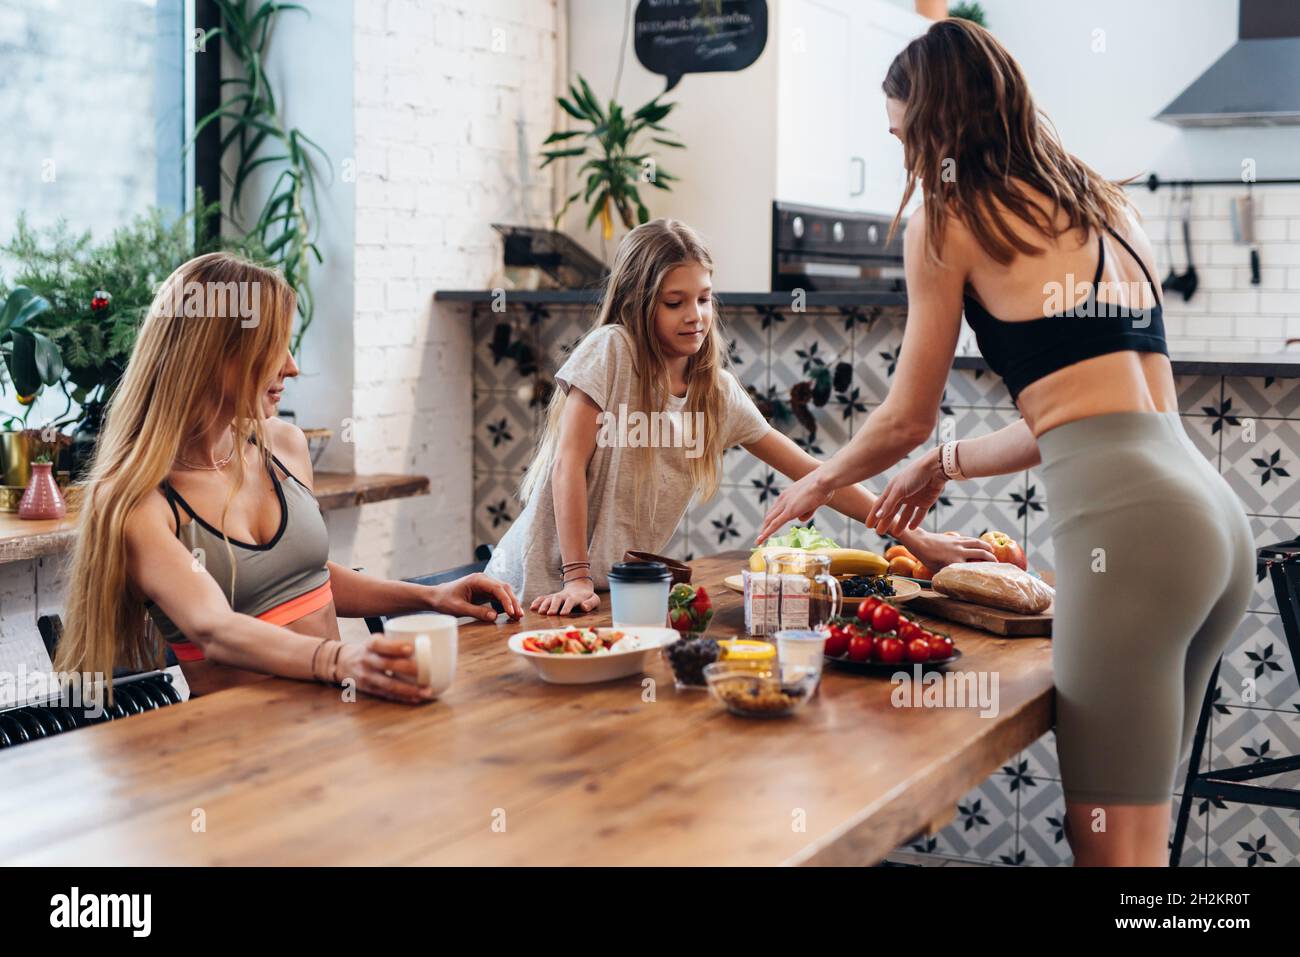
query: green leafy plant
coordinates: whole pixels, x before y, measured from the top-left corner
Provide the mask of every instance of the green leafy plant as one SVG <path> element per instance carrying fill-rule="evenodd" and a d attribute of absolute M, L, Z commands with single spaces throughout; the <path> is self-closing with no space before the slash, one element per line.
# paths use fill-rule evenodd
<path fill-rule="evenodd" d="M 96 243 L 89 231 L 76 235 L 62 221 L 43 231 L 34 230 L 21 214 L 12 240 L 0 249 L 14 265 L 13 289 L 0 285 L 0 296 L 7 295 L 4 317 L 15 346 L 5 355 L 7 372 L 24 404 L 40 387 L 58 384 L 70 401 L 82 405 L 107 400 L 124 370 L 138 330 L 152 302 L 159 283 L 186 260 L 206 252 L 229 247 L 256 260 L 262 252 L 248 240 L 226 241 L 214 237 L 219 204 L 206 204 L 199 193 L 192 211 L 171 221 L 161 210 L 151 210 Z M 10 303 L 16 311 L 9 322 Z"/>
<path fill-rule="evenodd" d="M 55 343 L 42 332 L 28 324 L 51 308 L 49 301 L 26 286 L 19 285 L 9 293 L 0 309 L 0 351 L 3 355 L 6 369 L 22 404 L 29 406 L 43 387 L 55 385 L 62 378 L 64 367 L 60 351 Z"/>
<path fill-rule="evenodd" d="M 218 151 L 223 158 L 231 148 L 235 151 L 235 170 L 222 176 L 230 186 L 230 220 L 258 245 L 296 291 L 300 323 L 292 341 L 295 353 L 314 316 L 314 300 L 310 283 L 310 261 L 324 262 L 315 240 L 318 205 L 313 150 L 328 164 L 324 150 L 297 128 L 284 126 L 266 70 L 266 58 L 275 19 L 283 11 L 308 12 L 302 4 L 252 0 L 215 0 L 222 24 L 206 33 L 205 41 L 222 37 L 243 74 L 221 79 L 222 87 L 231 91 L 217 108 L 196 123 L 194 138 L 212 123 L 224 123 Z M 246 226 L 237 211 L 251 175 L 264 167 L 279 170 L 254 221 Z"/>
<path fill-rule="evenodd" d="M 628 230 L 649 219 L 649 212 L 639 193 L 639 185 L 646 183 L 664 191 L 670 190 L 669 183 L 676 178 L 660 167 L 649 152 L 640 152 L 636 140 L 647 131 L 670 134 L 661 123 L 675 107 L 675 103 L 660 103 L 658 95 L 629 115 L 613 99 L 602 109 L 585 78 L 579 76 L 569 89 L 569 97 L 558 97 L 557 102 L 564 111 L 588 127 L 554 132 L 544 141 L 544 145 L 569 142 L 579 137 L 586 141 L 578 146 L 562 146 L 542 151 L 542 168 L 561 158 L 588 157 L 579 169 L 579 178 L 585 177 L 585 186 L 569 196 L 556 216 L 557 224 L 570 205 L 580 198 L 591 205 L 586 223 L 589 228 L 597 218 L 601 218 L 603 239 L 608 240 L 613 237 L 613 217 L 615 212 Z M 664 136 L 649 136 L 654 143 L 671 148 L 684 148 L 684 144 Z"/>
<path fill-rule="evenodd" d="M 963 0 L 951 6 L 948 17 L 966 19 L 988 29 L 986 14 L 980 3 L 973 0 Z"/>

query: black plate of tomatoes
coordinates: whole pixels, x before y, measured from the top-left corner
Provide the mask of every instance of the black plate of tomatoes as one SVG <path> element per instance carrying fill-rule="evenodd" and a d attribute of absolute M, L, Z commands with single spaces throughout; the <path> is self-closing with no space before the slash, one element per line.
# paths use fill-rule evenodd
<path fill-rule="evenodd" d="M 864 600 L 853 617 L 839 617 L 822 627 L 827 636 L 824 652 L 825 660 L 847 670 L 867 674 L 889 674 L 918 665 L 925 671 L 941 668 L 959 659 L 963 655 L 949 636 L 926 629 L 910 619 L 893 606 L 874 597 Z"/>

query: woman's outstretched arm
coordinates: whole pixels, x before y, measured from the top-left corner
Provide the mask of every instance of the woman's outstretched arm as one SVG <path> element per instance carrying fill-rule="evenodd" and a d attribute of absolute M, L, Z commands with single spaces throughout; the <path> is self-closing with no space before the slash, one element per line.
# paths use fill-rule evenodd
<path fill-rule="evenodd" d="M 946 265 L 940 265 L 926 260 L 924 215 L 918 210 L 907 223 L 904 242 L 908 306 L 908 315 L 894 380 L 884 401 L 869 416 L 844 448 L 782 493 L 770 508 L 757 538 L 760 543 L 791 521 L 806 518 L 829 501 L 835 490 L 864 481 L 888 469 L 933 435 L 938 410 L 956 349 L 962 313 L 962 296 L 967 258 L 962 245 L 954 240 L 944 243 Z"/>
<path fill-rule="evenodd" d="M 918 529 L 902 531 L 895 537 L 929 568 L 935 570 L 955 562 L 993 560 L 993 549 L 988 543 L 972 538 L 934 534 Z M 773 429 L 756 442 L 745 447 L 748 451 L 788 478 L 798 480 L 816 469 L 821 463 L 783 434 Z M 868 490 L 857 484 L 835 490 L 827 505 L 850 518 L 866 524 L 874 513 L 878 501 Z"/>
<path fill-rule="evenodd" d="M 943 469 L 940 447 L 926 453 L 894 476 L 882 492 L 869 524 L 883 535 L 898 535 L 906 528 L 916 528 L 939 496 L 949 479 Z M 1036 440 L 1025 421 L 1021 419 L 989 435 L 961 440 L 955 444 L 956 463 L 961 474 L 970 479 L 1021 471 L 1038 464 L 1041 460 Z"/>

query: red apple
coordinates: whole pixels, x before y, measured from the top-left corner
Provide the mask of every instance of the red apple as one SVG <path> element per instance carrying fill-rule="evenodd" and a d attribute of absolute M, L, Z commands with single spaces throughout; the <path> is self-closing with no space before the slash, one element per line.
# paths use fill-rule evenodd
<path fill-rule="evenodd" d="M 995 560 L 999 562 L 1013 564 L 1023 569 L 1027 568 L 1026 556 L 1022 547 L 1005 533 L 990 530 L 981 535 L 980 539 L 990 544 L 993 548 Z"/>

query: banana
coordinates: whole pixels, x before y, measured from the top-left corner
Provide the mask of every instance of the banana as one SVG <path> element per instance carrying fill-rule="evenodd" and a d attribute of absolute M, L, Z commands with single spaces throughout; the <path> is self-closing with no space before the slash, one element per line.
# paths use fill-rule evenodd
<path fill-rule="evenodd" d="M 823 548 L 811 550 L 816 554 L 827 555 L 831 560 L 830 572 L 834 575 L 852 575 L 875 576 L 883 574 L 887 571 L 889 563 L 883 556 L 866 550 L 845 548 Z"/>
<path fill-rule="evenodd" d="M 772 546 L 767 546 L 756 549 L 752 553 L 749 562 L 749 571 L 756 573 L 761 573 L 766 570 L 765 561 L 768 554 L 783 552 L 789 552 L 795 550 L 788 547 Z"/>
<path fill-rule="evenodd" d="M 876 553 L 860 549 L 838 548 L 821 548 L 809 550 L 810 554 L 826 555 L 831 560 L 830 573 L 834 575 L 856 575 L 875 576 L 883 574 L 887 571 L 889 563 L 884 557 Z M 755 550 L 751 555 L 749 566 L 751 572 L 764 572 L 767 554 L 773 553 L 797 551 L 788 547 L 770 546 Z"/>

